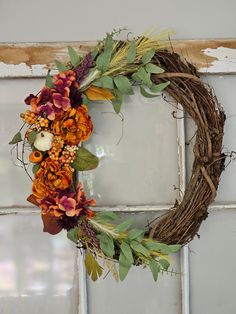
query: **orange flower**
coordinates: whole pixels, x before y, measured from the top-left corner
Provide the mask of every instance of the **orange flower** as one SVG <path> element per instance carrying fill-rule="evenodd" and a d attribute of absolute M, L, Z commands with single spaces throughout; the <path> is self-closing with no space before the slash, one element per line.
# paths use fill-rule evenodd
<path fill-rule="evenodd" d="M 72 179 L 73 169 L 69 166 L 63 165 L 56 161 L 48 158 L 41 163 L 41 167 L 37 172 L 34 179 L 33 184 L 32 192 L 35 197 L 39 200 L 49 195 L 53 195 L 56 189 L 67 189 L 71 185 Z"/>
<path fill-rule="evenodd" d="M 54 135 L 60 136 L 64 140 L 65 144 L 76 145 L 83 141 L 87 140 L 91 134 L 93 129 L 93 125 L 86 106 L 82 105 L 76 108 L 70 109 L 57 119 L 53 121 L 51 128 Z"/>

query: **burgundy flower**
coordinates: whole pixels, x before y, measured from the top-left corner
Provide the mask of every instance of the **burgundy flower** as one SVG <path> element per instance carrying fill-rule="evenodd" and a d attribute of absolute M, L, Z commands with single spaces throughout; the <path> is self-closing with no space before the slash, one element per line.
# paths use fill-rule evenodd
<path fill-rule="evenodd" d="M 53 121 L 55 118 L 56 114 L 55 109 L 52 103 L 49 102 L 44 105 L 40 106 L 38 112 L 41 115 L 45 115 L 49 120 Z"/>
<path fill-rule="evenodd" d="M 71 106 L 70 101 L 71 100 L 67 97 L 62 96 L 60 93 L 54 93 L 52 96 L 54 106 L 65 111 L 67 111 Z"/>
<path fill-rule="evenodd" d="M 42 211 L 42 216 L 50 214 L 55 217 L 63 228 L 68 230 L 74 227 L 77 223 L 80 216 L 85 216 L 90 219 L 94 216 L 94 212 L 88 207 L 95 205 L 95 200 L 91 199 L 87 199 L 85 192 L 83 190 L 81 183 L 79 183 L 75 193 L 70 189 L 61 190 L 59 189 L 56 190 L 53 196 L 48 196 L 41 200 L 39 205 Z"/>
<path fill-rule="evenodd" d="M 71 217 L 76 216 L 79 214 L 78 209 L 76 209 L 76 200 L 72 198 L 65 196 L 64 196 L 59 200 L 59 204 L 58 206 L 61 211 L 65 211 L 65 213 L 66 215 Z"/>
<path fill-rule="evenodd" d="M 73 71 L 72 70 L 68 70 L 60 73 L 59 74 L 54 76 L 55 81 L 54 82 L 54 86 L 57 92 L 64 96 L 69 97 L 70 92 L 70 88 L 73 82 L 76 81 L 76 73 Z"/>

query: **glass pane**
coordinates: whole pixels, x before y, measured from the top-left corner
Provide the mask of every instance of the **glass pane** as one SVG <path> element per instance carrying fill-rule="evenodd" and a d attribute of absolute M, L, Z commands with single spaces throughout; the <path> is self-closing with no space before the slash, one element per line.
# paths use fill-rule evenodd
<path fill-rule="evenodd" d="M 235 246 L 236 238 L 235 226 L 236 216 L 236 210 L 222 210 L 220 211 L 210 212 L 209 217 L 200 229 L 199 233 L 201 237 L 200 239 L 196 238 L 190 245 L 191 287 L 191 314 L 206 314 L 211 313 L 218 314 L 227 313 L 231 314 L 235 313 L 236 302 L 234 296 L 236 278 L 234 269 L 236 256 Z"/>
<path fill-rule="evenodd" d="M 173 270 L 178 273 L 171 275 L 169 274 L 159 275 L 157 282 L 154 282 L 152 275 L 149 269 L 144 269 L 141 267 L 132 267 L 128 275 L 123 282 L 117 283 L 110 273 L 109 273 L 105 279 L 101 279 L 94 283 L 88 278 L 88 294 L 89 314 L 121 314 L 136 313 L 140 314 L 159 313 L 170 313 L 181 314 L 181 278 L 180 273 L 179 254 L 174 254 L 171 263 Z M 133 218 L 135 222 L 134 227 L 142 227 L 146 224 L 150 223 L 158 214 L 156 213 L 140 213 L 138 214 L 123 214 L 121 218 L 126 219 Z M 103 275 L 107 275 L 105 271 Z"/>
<path fill-rule="evenodd" d="M 176 126 L 176 122 L 171 115 L 173 108 L 159 97 L 151 100 L 146 99 L 137 93 L 132 97 L 128 97 L 122 109 L 124 121 L 122 122 L 120 117 L 115 114 L 110 103 L 99 103 L 89 104 L 89 110 L 94 122 L 94 132 L 90 140 L 84 145 L 89 149 L 97 154 L 101 159 L 99 168 L 93 171 L 84 172 L 83 177 L 84 183 L 92 197 L 96 198 L 99 205 L 110 205 L 123 204 L 138 205 L 145 204 L 174 203 L 177 193 L 173 186 L 178 186 Z M 11 157 L 8 142 L 21 126 L 21 121 L 18 114 L 28 108 L 23 103 L 24 98 L 30 93 L 38 91 L 43 84 L 43 80 L 21 80 L 1 80 L 0 91 L 1 95 L 0 106 L 0 138 L 1 142 L 0 153 L 0 178 L 2 206 L 23 205 L 27 204 L 26 199 L 31 190 L 31 183 L 22 168 L 14 166 Z"/>
<path fill-rule="evenodd" d="M 29 93 L 37 92 L 43 84 L 44 80 L 24 80 L 1 80 L 0 89 L 0 144 L 0 184 L 1 188 L 0 192 L 1 202 L 1 206 L 22 205 L 29 204 L 25 199 L 31 194 L 31 182 L 22 168 L 18 166 L 14 166 L 11 156 L 9 141 L 12 139 L 13 135 L 17 133 L 22 124 L 18 114 L 28 109 L 26 105 L 24 105 L 24 100 Z M 14 154 L 14 161 L 17 162 Z"/>
<path fill-rule="evenodd" d="M 171 115 L 173 108 L 159 97 L 154 99 L 146 99 L 137 92 L 131 97 L 127 97 L 122 109 L 124 120 L 122 124 L 121 118 L 114 113 L 111 104 L 107 103 L 95 103 L 89 105 L 91 115 L 94 122 L 94 133 L 85 146 L 96 154 L 101 158 L 99 167 L 95 170 L 83 173 L 84 184 L 92 197 L 96 198 L 99 205 L 106 205 L 125 204 L 134 205 L 167 203 L 173 203 L 177 195 L 173 185 L 178 186 L 176 126 L 176 122 Z"/>
<path fill-rule="evenodd" d="M 225 129 L 224 144 L 223 151 L 226 152 L 236 151 L 236 118 L 235 95 L 234 91 L 236 84 L 236 75 L 227 75 L 223 76 L 208 76 L 203 79 L 214 87 L 215 91 L 220 103 L 223 107 L 225 111 L 227 119 L 226 120 Z M 221 182 L 220 183 L 217 197 L 215 202 L 236 202 L 235 184 L 236 170 L 236 163 L 232 162 L 226 169 L 222 174 Z M 188 170 L 189 176 L 191 170 L 193 159 L 193 153 L 192 155 L 193 145 L 195 140 L 193 139 L 187 147 L 187 152 Z M 195 129 L 193 122 L 187 119 L 187 142 L 194 135 Z M 228 162 L 229 158 L 225 161 Z"/>
<path fill-rule="evenodd" d="M 76 250 L 74 245 L 67 239 L 65 234 L 61 233 L 56 236 L 50 236 L 49 234 L 43 233 L 41 219 L 39 215 L 10 215 L 0 217 L 0 288 L 0 312 L 6 314 L 16 314 L 20 313 L 31 314 L 36 314 L 40 313 L 49 314 L 53 313 L 64 314 L 76 314 L 78 292 L 77 287 L 76 260 Z"/>

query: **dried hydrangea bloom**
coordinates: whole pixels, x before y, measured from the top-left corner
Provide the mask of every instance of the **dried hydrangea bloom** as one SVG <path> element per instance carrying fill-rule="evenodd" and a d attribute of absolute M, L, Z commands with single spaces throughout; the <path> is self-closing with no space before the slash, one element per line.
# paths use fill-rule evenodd
<path fill-rule="evenodd" d="M 49 195 L 53 195 L 56 189 L 66 189 L 70 186 L 72 182 L 72 178 L 74 169 L 70 166 L 64 165 L 55 160 L 49 159 L 51 158 L 46 158 L 41 164 L 40 168 L 35 175 L 35 180 L 34 178 L 32 192 L 34 196 L 38 199 L 42 199 Z"/>
<path fill-rule="evenodd" d="M 60 119 L 55 119 L 52 124 L 51 127 L 53 134 L 60 136 L 65 142 L 65 144 L 73 145 L 77 145 L 82 141 L 86 141 L 91 135 L 93 129 L 93 125 L 86 106 L 82 105 L 77 108 L 72 108 L 66 112 Z"/>

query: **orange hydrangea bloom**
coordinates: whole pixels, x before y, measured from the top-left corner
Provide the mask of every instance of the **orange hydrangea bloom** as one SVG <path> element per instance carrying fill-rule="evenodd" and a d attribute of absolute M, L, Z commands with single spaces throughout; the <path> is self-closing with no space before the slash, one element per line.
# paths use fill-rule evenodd
<path fill-rule="evenodd" d="M 35 175 L 35 180 L 34 178 L 32 192 L 35 197 L 40 200 L 49 195 L 53 195 L 56 189 L 66 189 L 70 186 L 72 181 L 73 169 L 72 167 L 61 164 L 58 161 L 47 158 L 41 163 L 41 166 Z"/>
<path fill-rule="evenodd" d="M 65 144 L 73 145 L 77 145 L 82 141 L 86 141 L 91 135 L 93 129 L 93 125 L 86 106 L 82 104 L 80 107 L 74 108 L 69 109 L 68 111 L 63 113 L 63 115 L 54 120 L 51 126 L 52 134 L 59 136 L 64 140 Z"/>

